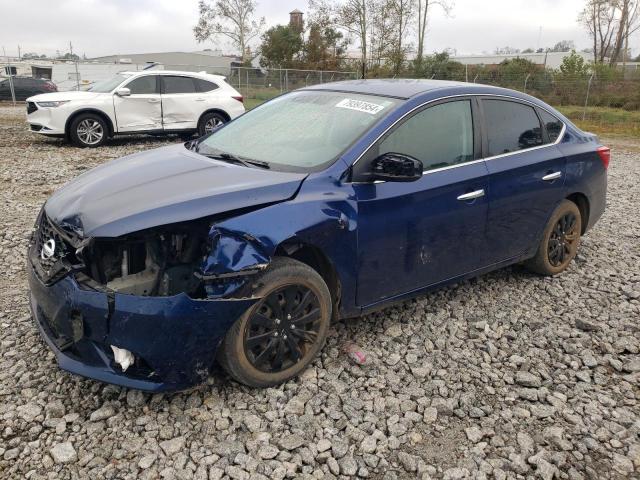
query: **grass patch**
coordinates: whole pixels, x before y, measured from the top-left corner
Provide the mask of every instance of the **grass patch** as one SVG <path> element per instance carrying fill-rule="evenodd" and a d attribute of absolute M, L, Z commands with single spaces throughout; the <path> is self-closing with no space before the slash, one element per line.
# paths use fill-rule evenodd
<path fill-rule="evenodd" d="M 631 111 L 620 109 L 601 107 L 588 107 L 583 121 L 583 116 L 584 108 L 579 106 L 562 106 L 556 108 L 565 115 L 583 130 L 610 137 L 631 137 L 640 138 L 640 111 Z"/>

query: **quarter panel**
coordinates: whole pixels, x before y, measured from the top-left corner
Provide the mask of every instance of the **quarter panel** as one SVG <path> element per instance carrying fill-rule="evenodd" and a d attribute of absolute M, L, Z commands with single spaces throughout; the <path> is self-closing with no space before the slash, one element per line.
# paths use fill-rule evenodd
<path fill-rule="evenodd" d="M 573 137 L 571 141 L 560 144 L 559 148 L 565 156 L 567 160 L 566 186 L 568 195 L 575 193 L 581 193 L 586 196 L 589 204 L 589 218 L 585 230 L 591 229 L 604 212 L 606 205 L 607 183 L 607 172 L 595 150 L 599 144 L 596 137 L 580 138 Z"/>

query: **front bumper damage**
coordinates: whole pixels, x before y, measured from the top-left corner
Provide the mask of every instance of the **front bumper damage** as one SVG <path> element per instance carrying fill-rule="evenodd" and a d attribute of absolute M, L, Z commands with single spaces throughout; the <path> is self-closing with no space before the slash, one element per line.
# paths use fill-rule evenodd
<path fill-rule="evenodd" d="M 92 268 L 86 265 L 83 250 L 92 248 L 93 241 L 73 235 L 50 222 L 45 213 L 41 212 L 29 247 L 28 262 L 31 310 L 35 321 L 44 339 L 54 352 L 60 367 L 73 373 L 118 385 L 150 391 L 177 390 L 188 388 L 205 380 L 215 360 L 216 350 L 230 326 L 259 299 L 230 297 L 249 277 L 267 266 L 270 259 L 248 244 L 250 240 L 232 232 L 218 231 L 214 226 L 209 233 L 210 248 L 200 267 L 191 273 L 196 280 L 179 281 L 188 265 L 162 269 L 157 263 L 142 265 L 146 270 L 106 282 L 99 282 L 87 275 Z M 124 365 L 113 356 L 122 348 L 134 355 L 133 365 Z M 182 250 L 190 250 L 189 258 L 199 256 L 192 243 L 185 241 Z M 43 253 L 49 242 L 54 253 L 48 257 Z M 177 270 L 170 279 L 162 273 Z M 125 242 L 118 251 L 127 250 L 129 244 Z M 115 263 L 120 263 L 127 258 L 120 256 Z M 141 289 L 136 283 L 142 283 L 146 290 Z M 133 245 L 141 246 L 136 239 Z M 148 259 L 150 254 L 141 254 Z"/>
<path fill-rule="evenodd" d="M 75 374 L 118 385 L 154 392 L 186 389 L 205 380 L 214 361 L 217 348 L 227 330 L 240 315 L 254 303 L 257 299 L 226 299 L 200 300 L 192 299 L 184 293 L 169 297 L 145 297 L 84 290 L 71 274 L 51 285 L 45 285 L 30 267 L 29 281 L 30 289 L 30 303 L 33 317 L 45 341 L 53 351 L 61 368 Z M 131 351 L 136 356 L 136 363 L 124 373 L 114 362 L 111 345 Z"/>

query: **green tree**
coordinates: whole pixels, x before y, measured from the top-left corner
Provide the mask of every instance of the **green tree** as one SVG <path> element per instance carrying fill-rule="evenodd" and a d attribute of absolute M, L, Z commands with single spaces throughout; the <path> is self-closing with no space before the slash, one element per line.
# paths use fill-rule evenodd
<path fill-rule="evenodd" d="M 264 33 L 262 38 L 261 51 L 262 56 L 259 63 L 264 67 L 271 67 L 292 68 L 298 65 L 298 58 L 302 50 L 303 44 L 302 34 L 289 26 L 278 25 L 271 28 Z"/>
<path fill-rule="evenodd" d="M 573 41 L 569 40 L 562 40 L 554 45 L 554 47 L 549 51 L 556 52 L 568 52 L 576 49 L 575 44 Z"/>
<path fill-rule="evenodd" d="M 563 61 L 559 68 L 561 74 L 566 77 L 579 78 L 588 75 L 590 68 L 589 66 L 582 56 L 576 53 L 575 50 L 572 50 L 570 55 L 566 56 Z"/>
<path fill-rule="evenodd" d="M 63 55 L 59 55 L 55 58 L 62 60 L 69 60 L 76 61 L 80 59 L 81 58 L 77 55 L 68 52 Z"/>
<path fill-rule="evenodd" d="M 347 43 L 342 33 L 332 27 L 313 22 L 309 26 L 309 34 L 303 48 L 303 55 L 306 68 L 326 70 L 334 70 L 339 69 L 341 61 L 340 59 L 346 50 Z"/>
<path fill-rule="evenodd" d="M 465 67 L 462 63 L 451 60 L 448 51 L 443 51 L 423 58 L 420 64 L 414 64 L 415 74 L 420 77 L 429 78 L 441 79 L 464 80 Z"/>

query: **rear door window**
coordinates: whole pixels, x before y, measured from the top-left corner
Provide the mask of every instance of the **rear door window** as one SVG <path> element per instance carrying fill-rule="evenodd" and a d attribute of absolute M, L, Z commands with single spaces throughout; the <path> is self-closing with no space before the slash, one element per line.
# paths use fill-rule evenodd
<path fill-rule="evenodd" d="M 193 78 L 184 76 L 162 76 L 163 86 L 163 94 L 174 94 L 195 93 L 196 91 L 195 83 Z"/>
<path fill-rule="evenodd" d="M 126 85 L 126 88 L 130 88 L 131 94 L 154 94 L 158 93 L 157 88 L 157 78 L 154 74 L 137 78 L 133 80 Z"/>
<path fill-rule="evenodd" d="M 218 85 L 213 82 L 197 78 L 192 79 L 195 81 L 196 87 L 198 92 L 207 92 L 215 90 L 219 88 Z"/>
<path fill-rule="evenodd" d="M 425 171 L 460 164 L 474 159 L 474 143 L 473 124 L 471 104 L 469 100 L 449 102 L 426 108 L 411 117 L 390 133 L 379 145 L 378 154 L 391 153 L 397 153 L 409 155 L 422 161 Z"/>
<path fill-rule="evenodd" d="M 557 141 L 561 133 L 562 129 L 564 125 L 562 121 L 561 121 L 551 114 L 543 110 L 539 110 L 542 122 L 546 129 L 550 142 L 553 143 Z"/>
<path fill-rule="evenodd" d="M 488 147 L 488 156 L 495 156 L 535 147 L 544 144 L 540 121 L 533 107 L 512 101 L 505 100 L 483 99 L 484 118 L 487 133 Z"/>

